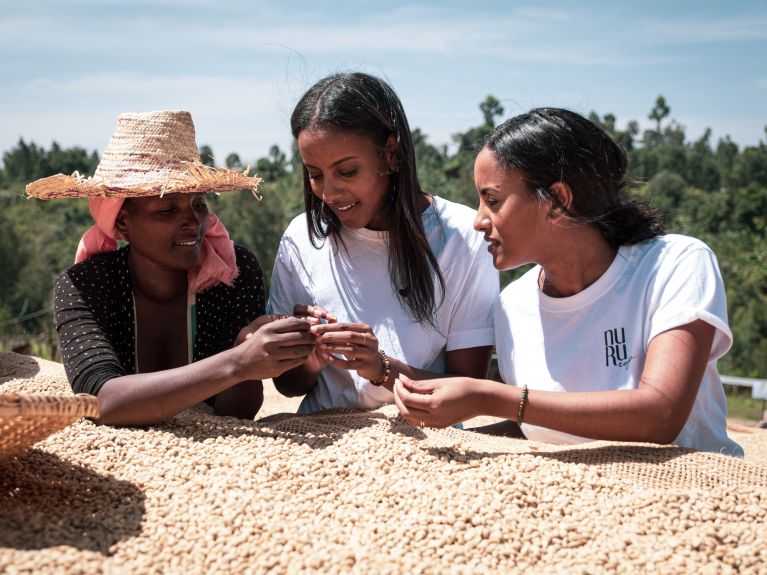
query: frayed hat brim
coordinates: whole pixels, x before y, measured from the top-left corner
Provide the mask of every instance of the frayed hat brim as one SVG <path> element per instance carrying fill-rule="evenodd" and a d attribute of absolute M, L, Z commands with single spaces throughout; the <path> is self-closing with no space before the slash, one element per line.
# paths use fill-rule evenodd
<path fill-rule="evenodd" d="M 261 179 L 255 176 L 249 176 L 247 167 L 243 172 L 224 168 L 213 168 L 200 163 L 186 162 L 184 171 L 174 173 L 162 182 L 144 183 L 127 187 L 109 185 L 97 179 L 84 177 L 76 172 L 71 175 L 58 174 L 35 181 L 26 186 L 26 192 L 28 196 L 44 200 L 62 198 L 121 197 L 125 198 L 130 197 L 161 196 L 168 193 L 191 193 L 220 192 L 238 190 L 250 190 L 259 200 L 258 189 Z"/>

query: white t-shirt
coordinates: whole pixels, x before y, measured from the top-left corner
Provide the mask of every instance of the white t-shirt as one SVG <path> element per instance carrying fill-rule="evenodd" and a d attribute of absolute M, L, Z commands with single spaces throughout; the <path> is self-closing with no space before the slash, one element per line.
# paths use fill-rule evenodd
<path fill-rule="evenodd" d="M 621 246 L 613 262 L 601 278 L 580 293 L 564 298 L 551 298 L 538 288 L 539 265 L 503 290 L 495 311 L 496 346 L 501 376 L 505 383 L 520 386 L 527 383 L 529 390 L 564 391 L 634 390 L 639 384 L 650 341 L 661 332 L 701 319 L 716 328 L 710 356 L 692 411 L 685 425 L 673 443 L 685 447 L 742 456 L 742 448 L 728 437 L 726 431 L 727 404 L 716 363 L 730 348 L 733 339 L 728 324 L 725 291 L 715 256 L 702 241 L 681 235 L 665 235 L 631 246 Z M 531 440 L 558 443 L 588 441 L 584 438 L 524 423 L 522 431 Z"/>
<path fill-rule="evenodd" d="M 446 351 L 492 345 L 494 340 L 493 309 L 499 293 L 499 278 L 481 235 L 472 228 L 476 212 L 468 207 L 436 197 L 421 216 L 427 239 L 438 262 L 445 281 L 445 296 L 434 317 L 435 329 L 428 325 L 416 323 L 399 301 L 388 272 L 387 232 L 342 228 L 341 232 L 345 245 L 327 238 L 318 250 L 310 242 L 305 215 L 301 214 L 290 223 L 281 240 L 272 275 L 268 308 L 273 313 L 292 314 L 295 304 L 311 304 L 321 306 L 336 315 L 338 322 L 361 322 L 370 325 L 378 339 L 381 350 L 413 367 L 444 374 Z M 307 413 L 332 408 L 374 408 L 393 401 L 393 393 L 382 386 L 374 386 L 355 372 L 330 365 L 321 372 L 317 383 L 303 400 L 298 412 Z M 442 291 L 436 287 L 437 302 Z"/>

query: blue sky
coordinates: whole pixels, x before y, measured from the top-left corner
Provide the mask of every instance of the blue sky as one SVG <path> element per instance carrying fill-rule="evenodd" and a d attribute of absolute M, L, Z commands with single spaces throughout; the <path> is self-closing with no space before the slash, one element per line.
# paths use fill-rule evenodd
<path fill-rule="evenodd" d="M 658 95 L 663 93 L 671 107 L 671 116 L 684 126 L 689 138 L 698 138 L 708 126 L 716 138 L 727 134 L 742 147 L 767 138 L 767 3 L 760 1 L 657 0 L 616 2 L 595 0 L 532 2 L 472 0 L 434 2 L 366 1 L 315 2 L 216 0 L 29 0 L 25 2 L 0 0 L 0 153 L 15 145 L 19 137 L 49 148 L 51 141 L 103 151 L 120 112 L 188 108 L 196 123 L 198 144 L 210 144 L 220 164 L 229 152 L 237 151 L 244 162 L 252 162 L 276 143 L 284 149 L 290 145 L 289 116 L 297 100 L 313 82 L 334 71 L 361 70 L 386 78 L 400 95 L 412 127 L 420 127 L 433 144 L 449 144 L 451 134 L 482 123 L 478 105 L 489 93 L 501 100 L 507 118 L 537 106 L 562 106 L 581 112 L 615 113 L 622 128 L 632 118 L 649 127 L 648 113 Z"/>

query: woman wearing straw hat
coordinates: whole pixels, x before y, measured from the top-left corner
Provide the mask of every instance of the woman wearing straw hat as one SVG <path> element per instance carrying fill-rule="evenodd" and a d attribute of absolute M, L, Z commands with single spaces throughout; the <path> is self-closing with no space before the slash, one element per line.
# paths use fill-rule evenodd
<path fill-rule="evenodd" d="M 312 86 L 300 100 L 291 116 L 291 126 L 302 158 L 306 214 L 292 220 L 281 241 L 271 281 L 270 306 L 277 313 L 303 312 L 328 321 L 311 328 L 317 335 L 317 349 L 304 364 L 275 379 L 277 389 L 289 396 L 305 395 L 298 412 L 307 413 L 330 408 L 374 408 L 393 401 L 391 389 L 397 374 L 405 373 L 414 377 L 431 377 L 446 373 L 476 377 L 486 374 L 493 340 L 492 307 L 499 290 L 499 277 L 483 247 L 481 235 L 471 228 L 474 210 L 422 191 L 417 177 L 413 142 L 402 104 L 389 84 L 364 72 L 331 75 Z"/>
<path fill-rule="evenodd" d="M 252 252 L 234 245 L 222 223 L 206 208 L 205 193 L 241 189 L 256 192 L 259 179 L 231 170 L 209 168 L 200 162 L 191 115 L 183 110 L 122 114 L 93 178 L 57 175 L 28 184 L 27 194 L 42 199 L 87 196 L 95 223 L 80 240 L 75 265 L 59 275 L 54 288 L 54 310 L 65 368 L 74 392 L 98 395 L 101 405 L 101 424 L 142 425 L 162 421 L 199 402 L 207 400 L 218 414 L 252 419 L 263 402 L 262 378 L 272 377 L 303 362 L 314 347 L 308 320 L 264 315 L 263 273 Z M 118 250 L 117 239 L 128 243 Z"/>
<path fill-rule="evenodd" d="M 725 290 L 715 256 L 701 240 L 664 233 L 655 211 L 627 194 L 627 154 L 603 129 L 574 112 L 546 107 L 513 118 L 495 128 L 478 154 L 473 171 L 480 201 L 474 228 L 483 232 L 497 269 L 511 269 L 530 263 L 538 264 L 502 292 L 495 310 L 496 346 L 503 383 L 480 379 L 459 378 L 418 381 L 403 376 L 395 385 L 395 399 L 401 412 L 412 424 L 441 427 L 482 414 L 507 419 L 483 431 L 522 434 L 529 439 L 554 443 L 575 443 L 591 439 L 669 443 L 688 448 L 741 456 L 744 450 L 726 434 L 727 403 L 715 362 L 728 351 L 733 339 L 728 325 Z"/>

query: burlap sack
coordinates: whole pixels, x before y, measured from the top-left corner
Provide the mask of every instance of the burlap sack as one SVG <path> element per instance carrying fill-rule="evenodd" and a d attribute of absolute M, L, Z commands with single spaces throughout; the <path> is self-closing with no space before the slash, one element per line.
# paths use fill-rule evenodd
<path fill-rule="evenodd" d="M 767 573 L 767 466 L 723 456 L 668 447 L 600 442 L 565 448 L 511 439 L 491 438 L 460 430 L 420 430 L 405 423 L 391 406 L 371 412 L 333 412 L 304 417 L 282 414 L 251 422 L 215 417 L 202 408 L 186 411 L 165 424 L 143 429 L 103 428 L 83 419 L 0 466 L 0 572 L 29 573 L 691 573 Z M 36 359 L 38 370 L 0 384 L 0 392 L 58 393 L 67 388 L 60 365 Z"/>

